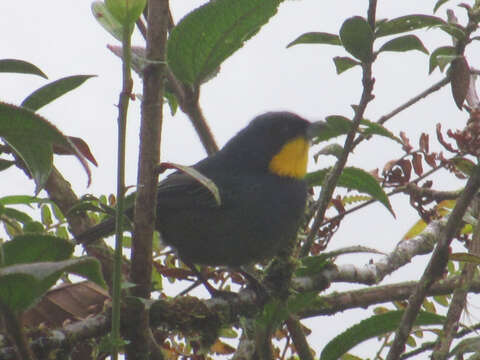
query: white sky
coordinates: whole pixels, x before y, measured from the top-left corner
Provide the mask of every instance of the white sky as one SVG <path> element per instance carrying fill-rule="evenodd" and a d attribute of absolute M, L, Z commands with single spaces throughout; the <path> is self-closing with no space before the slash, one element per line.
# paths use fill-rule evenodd
<path fill-rule="evenodd" d="M 277 15 L 247 44 L 223 64 L 220 74 L 202 88 L 201 99 L 202 108 L 219 145 L 223 144 L 256 115 L 270 110 L 289 110 L 315 121 L 333 113 L 352 117 L 350 105 L 357 103 L 361 93 L 360 68 L 355 68 L 337 76 L 331 58 L 346 55 L 339 47 L 320 45 L 301 45 L 286 49 L 288 43 L 304 32 L 321 31 L 337 33 L 344 19 L 355 14 L 365 16 L 368 1 L 336 1 L 298 0 L 283 2 Z M 77 161 L 69 157 L 56 157 L 56 164 L 72 184 L 78 195 L 111 193 L 115 191 L 116 125 L 118 93 L 121 87 L 121 62 L 107 50 L 106 44 L 119 44 L 97 24 L 90 11 L 90 1 L 54 0 L 43 2 L 19 0 L 0 2 L 1 58 L 17 58 L 31 62 L 41 68 L 52 81 L 69 75 L 94 74 L 98 75 L 70 94 L 38 111 L 67 135 L 80 137 L 88 143 L 99 164 L 99 168 L 93 168 L 93 184 L 86 189 L 86 177 Z M 443 77 L 437 70 L 428 77 L 428 57 L 418 51 L 405 54 L 392 53 L 381 55 L 374 67 L 376 99 L 369 106 L 365 116 L 374 121 Z M 360 244 L 389 252 L 418 217 L 405 197 L 399 196 L 391 200 L 397 215 L 397 220 L 378 204 L 349 217 L 332 241 L 331 249 Z M 416 146 L 421 131 L 431 133 L 431 148 L 439 149 L 434 136 L 435 124 L 440 121 L 444 128 L 462 128 L 467 118 L 466 114 L 458 111 L 447 87 L 387 123 L 387 127 L 397 135 L 403 129 Z M 166 107 L 162 143 L 161 160 L 191 165 L 206 155 L 187 118 L 179 112 L 174 118 Z M 386 162 L 402 154 L 400 147 L 392 142 L 376 138 L 357 148 L 349 164 L 369 170 L 383 167 Z M 337 316 L 306 322 L 315 330 L 309 339 L 317 353 L 332 336 L 372 313 L 364 310 L 346 312 Z M 28 75 L 2 74 L 1 100 L 18 104 L 35 89 L 46 84 L 44 79 Z M 377 19 L 416 13 L 431 14 L 435 1 L 401 0 L 378 1 Z M 127 185 L 135 184 L 139 117 L 139 100 L 130 105 L 128 132 Z M 19 170 L 11 169 L 2 173 L 0 196 L 13 193 L 33 194 L 34 186 Z M 430 52 L 439 46 L 450 45 L 450 39 L 438 30 L 417 31 Z M 406 270 L 389 278 L 396 281 L 418 278 L 427 260 L 423 256 Z M 175 21 L 204 1 L 171 0 Z M 369 263 L 370 255 L 363 254 L 339 259 L 342 263 Z M 449 176 L 440 181 L 443 189 L 456 189 L 461 186 Z M 468 52 L 471 66 L 476 65 L 478 45 L 474 45 Z M 372 355 L 372 346 L 361 346 L 353 352 L 360 355 Z M 321 165 L 311 164 L 312 169 L 330 164 L 332 159 L 321 159 Z M 135 91 L 141 92 L 141 82 L 136 78 Z M 142 38 L 135 36 L 134 45 L 143 45 Z M 443 17 L 448 6 L 443 6 L 437 15 Z M 463 18 L 463 10 L 458 9 L 458 17 Z M 451 1 L 448 5 L 453 9 L 457 2 Z M 351 289 L 351 285 L 336 288 Z"/>

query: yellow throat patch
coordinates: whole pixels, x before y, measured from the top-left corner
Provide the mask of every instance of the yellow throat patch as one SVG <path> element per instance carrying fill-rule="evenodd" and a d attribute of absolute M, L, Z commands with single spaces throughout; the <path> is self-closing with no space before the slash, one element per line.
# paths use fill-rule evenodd
<path fill-rule="evenodd" d="M 281 176 L 291 177 L 301 179 L 305 176 L 307 168 L 309 144 L 305 137 L 299 136 L 286 143 L 272 159 L 269 164 L 269 170 L 275 174 Z"/>

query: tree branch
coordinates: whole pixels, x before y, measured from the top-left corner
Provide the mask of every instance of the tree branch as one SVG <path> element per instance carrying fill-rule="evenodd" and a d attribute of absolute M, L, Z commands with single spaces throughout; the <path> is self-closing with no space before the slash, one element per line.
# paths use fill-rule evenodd
<path fill-rule="evenodd" d="M 165 49 L 169 19 L 168 0 L 150 0 L 148 4 L 147 35 L 147 50 L 146 55 L 149 63 L 144 70 L 142 112 L 140 134 L 140 144 L 134 216 L 134 231 L 132 241 L 132 255 L 131 278 L 136 285 L 132 290 L 132 296 L 150 299 L 152 266 L 152 242 L 155 224 L 157 179 L 155 168 L 159 161 L 161 133 L 163 114 L 163 99 L 165 75 Z M 132 307 L 127 307 L 131 316 L 134 311 L 136 320 L 128 329 L 130 343 L 127 346 L 127 359 L 145 359 L 151 357 L 154 344 L 149 327 L 149 314 L 147 310 L 137 311 Z M 162 352 L 154 352 L 158 355 Z"/>
<path fill-rule="evenodd" d="M 472 199 L 480 187 L 480 167 L 477 166 L 468 181 L 464 190 L 458 199 L 445 227 L 445 231 L 442 232 L 436 247 L 428 265 L 414 292 L 409 299 L 409 303 L 405 311 L 389 352 L 387 356 L 387 360 L 397 360 L 404 350 L 406 341 L 409 335 L 416 317 L 419 311 L 428 290 L 435 280 L 442 276 L 445 267 L 448 260 L 449 248 L 451 241 L 458 232 L 462 224 L 462 219 L 464 214 Z"/>
<path fill-rule="evenodd" d="M 477 265 L 470 263 L 466 263 L 463 269 L 456 288 L 453 295 L 446 318 L 447 318 L 443 328 L 443 333 L 438 338 L 432 354 L 432 359 L 437 360 L 443 360 L 448 358 L 451 344 L 457 332 L 461 316 L 466 306 L 467 298 Z M 469 253 L 479 256 L 480 252 L 480 226 L 476 224 L 472 240 L 472 241 L 469 245 Z M 480 220 L 479 211 L 480 204 L 477 198 L 474 205 L 477 220 Z"/>

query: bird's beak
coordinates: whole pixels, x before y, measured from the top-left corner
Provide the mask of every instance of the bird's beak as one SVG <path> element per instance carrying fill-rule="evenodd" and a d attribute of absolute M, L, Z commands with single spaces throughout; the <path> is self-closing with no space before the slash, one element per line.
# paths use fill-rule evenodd
<path fill-rule="evenodd" d="M 314 138 L 318 136 L 324 131 L 328 128 L 328 124 L 324 121 L 315 121 L 317 122 L 312 122 L 308 127 L 306 133 L 306 138 L 310 141 Z"/>

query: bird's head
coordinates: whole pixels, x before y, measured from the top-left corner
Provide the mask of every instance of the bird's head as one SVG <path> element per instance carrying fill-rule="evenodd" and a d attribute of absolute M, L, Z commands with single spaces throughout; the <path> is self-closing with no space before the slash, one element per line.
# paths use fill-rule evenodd
<path fill-rule="evenodd" d="M 309 144 L 313 136 L 325 126 L 325 122 L 316 122 L 312 123 L 292 113 L 286 112 L 270 112 L 259 116 L 252 120 L 248 126 L 242 130 L 226 144 L 222 150 L 235 158 L 235 167 L 246 167 L 252 170 L 266 170 L 279 176 L 301 179 L 305 176 L 307 168 Z"/>

